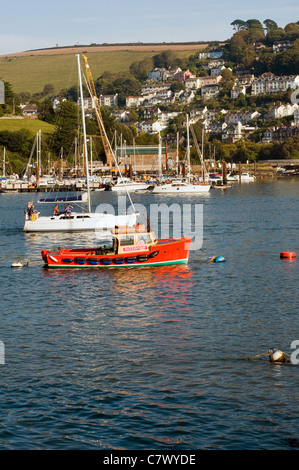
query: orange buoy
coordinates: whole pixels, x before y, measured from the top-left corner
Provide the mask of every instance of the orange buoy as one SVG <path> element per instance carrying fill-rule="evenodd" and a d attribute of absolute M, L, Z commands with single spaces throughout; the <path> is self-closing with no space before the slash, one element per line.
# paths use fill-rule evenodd
<path fill-rule="evenodd" d="M 297 258 L 296 257 L 296 253 L 294 252 L 281 252 L 280 254 L 280 258 L 289 259 Z"/>

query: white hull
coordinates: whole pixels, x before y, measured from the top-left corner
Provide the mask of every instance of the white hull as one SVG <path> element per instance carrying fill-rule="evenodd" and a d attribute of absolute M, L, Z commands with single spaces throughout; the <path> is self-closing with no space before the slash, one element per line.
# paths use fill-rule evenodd
<path fill-rule="evenodd" d="M 73 212 L 70 219 L 63 214 L 58 216 L 42 216 L 35 219 L 37 220 L 25 220 L 23 232 L 69 232 L 92 231 L 100 231 L 112 229 L 116 226 L 125 225 L 132 226 L 137 224 L 137 214 L 119 215 L 100 213 L 77 213 Z"/>
<path fill-rule="evenodd" d="M 133 184 L 135 183 L 123 184 L 119 183 L 114 186 L 111 186 L 111 190 L 114 191 L 129 191 L 145 190 L 149 188 L 150 186 L 149 184 L 145 183 L 139 183 Z"/>
<path fill-rule="evenodd" d="M 152 193 L 156 194 L 177 193 L 175 194 L 182 193 L 187 193 L 191 194 L 202 193 L 206 193 L 210 191 L 211 186 L 206 184 L 205 185 L 201 185 L 183 184 L 184 183 L 177 184 L 169 183 L 171 184 L 160 185 L 162 186 L 157 186 L 153 189 Z"/>

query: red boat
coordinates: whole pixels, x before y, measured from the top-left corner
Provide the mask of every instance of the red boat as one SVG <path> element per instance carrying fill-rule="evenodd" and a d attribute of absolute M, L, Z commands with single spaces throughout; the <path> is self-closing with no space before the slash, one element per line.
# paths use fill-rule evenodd
<path fill-rule="evenodd" d="M 177 239 L 163 239 L 157 240 L 153 231 L 146 231 L 143 225 L 133 229 L 121 228 L 114 230 L 112 237 L 112 246 L 108 248 L 104 246 L 93 248 L 60 248 L 56 251 L 42 250 L 41 255 L 47 267 L 52 268 L 96 268 L 119 267 L 144 266 L 153 266 L 177 264 L 187 264 L 189 256 L 191 239 L 188 237 Z"/>

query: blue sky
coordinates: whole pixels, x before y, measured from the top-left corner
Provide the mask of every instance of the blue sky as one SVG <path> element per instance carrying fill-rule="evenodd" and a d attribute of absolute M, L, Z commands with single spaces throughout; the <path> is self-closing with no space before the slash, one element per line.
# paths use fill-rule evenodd
<path fill-rule="evenodd" d="M 31 49 L 79 44 L 127 42 L 177 42 L 223 40 L 230 38 L 234 32 L 230 23 L 236 19 L 257 19 L 262 22 L 266 19 L 274 20 L 281 28 L 291 22 L 299 21 L 299 0 L 258 0 L 215 0 L 211 2 L 200 0 L 124 0 L 90 0 L 86 2 L 75 0 L 53 0 L 46 2 L 31 0 L 12 0 L 1 5 L 0 54 L 19 52 Z"/>

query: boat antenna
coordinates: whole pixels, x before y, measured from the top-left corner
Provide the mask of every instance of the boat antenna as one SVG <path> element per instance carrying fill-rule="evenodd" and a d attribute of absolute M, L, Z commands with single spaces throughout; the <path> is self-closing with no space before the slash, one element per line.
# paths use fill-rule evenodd
<path fill-rule="evenodd" d="M 84 148 L 86 167 L 87 189 L 87 194 L 88 212 L 91 212 L 90 195 L 89 179 L 88 158 L 87 146 L 86 131 L 85 115 L 84 106 L 83 96 L 82 81 L 81 73 L 80 60 L 80 56 L 81 55 L 77 54 L 78 70 L 79 80 L 80 96 L 82 116 L 82 120 L 84 140 Z"/>

